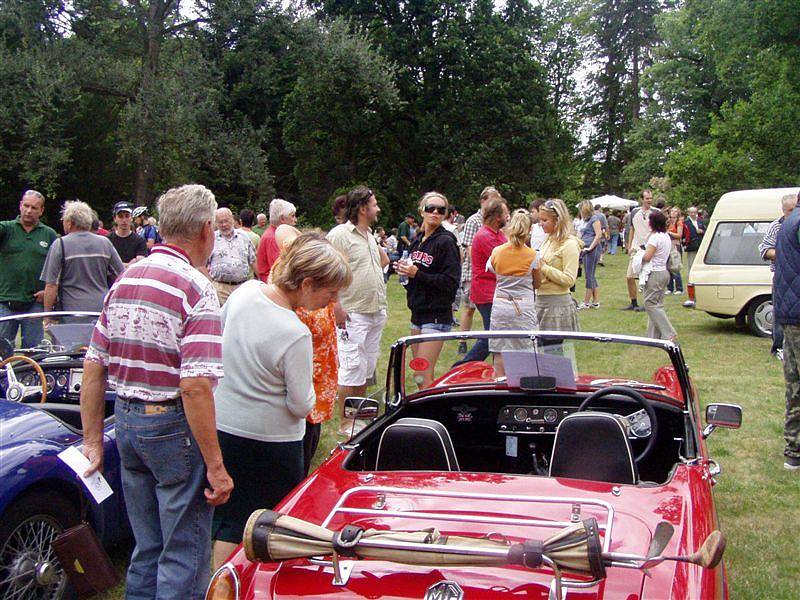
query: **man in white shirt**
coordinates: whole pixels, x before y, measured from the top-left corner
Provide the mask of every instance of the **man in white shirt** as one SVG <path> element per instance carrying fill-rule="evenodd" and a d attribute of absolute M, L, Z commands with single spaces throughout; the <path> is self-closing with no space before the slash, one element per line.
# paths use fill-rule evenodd
<path fill-rule="evenodd" d="M 251 277 L 251 273 L 255 271 L 256 251 L 251 240 L 245 231 L 234 228 L 234 221 L 232 212 L 227 208 L 218 208 L 215 214 L 215 223 L 217 228 L 214 239 L 215 243 L 207 267 L 209 276 L 213 282 L 221 307 L 225 303 L 230 294 L 243 283 Z"/>
<path fill-rule="evenodd" d="M 380 210 L 373 192 L 364 186 L 359 186 L 347 194 L 346 211 L 347 221 L 335 227 L 328 233 L 327 238 L 347 259 L 353 274 L 352 284 L 341 291 L 335 308 L 337 321 L 339 369 L 338 374 L 338 399 L 341 407 L 348 396 L 366 396 L 367 380 L 376 368 L 380 347 L 380 342 L 387 315 L 386 285 L 383 270 L 389 263 L 388 255 L 377 243 L 371 229 L 377 220 Z M 341 417 L 340 434 L 349 435 L 352 422 Z"/>
<path fill-rule="evenodd" d="M 626 245 L 629 261 L 626 277 L 629 296 L 631 300 L 630 304 L 622 309 L 632 311 L 641 312 L 645 309 L 639 306 L 637 300 L 637 275 L 634 273 L 632 264 L 636 249 L 645 244 L 651 232 L 649 220 L 652 204 L 652 191 L 649 189 L 644 189 L 641 195 L 641 207 L 633 210 L 631 214 L 631 230 Z"/>

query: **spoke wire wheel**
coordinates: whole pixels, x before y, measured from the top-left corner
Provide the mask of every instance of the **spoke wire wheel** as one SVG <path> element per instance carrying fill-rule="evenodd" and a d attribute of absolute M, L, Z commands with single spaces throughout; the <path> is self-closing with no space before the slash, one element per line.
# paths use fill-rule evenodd
<path fill-rule="evenodd" d="M 7 535 L 0 536 L 0 597 L 4 600 L 58 600 L 67 597 L 68 579 L 57 559 L 51 543 L 64 529 L 63 521 L 70 524 L 76 517 L 74 509 L 67 503 L 51 497 L 50 501 L 52 508 L 48 510 L 35 510 L 33 515 L 30 510 L 26 510 L 26 497 L 15 504 L 3 518 L 5 522 L 8 516 L 17 523 L 3 523 L 2 529 L 13 527 Z M 62 520 L 55 517 L 66 504 L 66 514 L 62 514 Z M 18 521 L 14 517 L 25 513 L 30 513 Z M 36 501 L 31 508 L 41 508 Z M 29 499 L 34 500 L 41 497 L 37 496 Z"/>

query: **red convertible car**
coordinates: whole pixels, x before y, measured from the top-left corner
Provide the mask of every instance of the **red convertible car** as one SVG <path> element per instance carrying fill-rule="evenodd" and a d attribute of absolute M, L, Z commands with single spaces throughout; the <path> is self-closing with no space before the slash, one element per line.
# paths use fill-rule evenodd
<path fill-rule="evenodd" d="M 207 600 L 273 598 L 560 599 L 705 599 L 729 597 L 723 561 L 724 537 L 719 531 L 712 490 L 721 468 L 709 455 L 704 439 L 717 427 L 739 428 L 742 409 L 732 404 L 709 404 L 702 424 L 699 402 L 680 348 L 671 342 L 609 334 L 521 331 L 437 334 L 402 338 L 392 346 L 384 396 L 379 399 L 348 399 L 347 405 L 356 418 L 372 420 L 365 428 L 333 449 L 328 459 L 273 510 L 256 511 L 247 523 L 243 544 L 215 574 L 207 591 Z M 491 353 L 485 362 L 458 363 L 458 341 L 488 337 Z M 430 362 L 440 344 L 442 348 L 435 365 Z"/>

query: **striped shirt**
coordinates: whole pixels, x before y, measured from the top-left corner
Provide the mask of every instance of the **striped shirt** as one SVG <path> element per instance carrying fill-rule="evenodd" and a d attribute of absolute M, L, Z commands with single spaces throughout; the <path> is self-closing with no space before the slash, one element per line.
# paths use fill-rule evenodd
<path fill-rule="evenodd" d="M 223 374 L 221 348 L 221 324 L 219 303 L 212 283 L 191 265 L 187 255 L 179 248 L 169 245 L 155 245 L 148 257 L 128 267 L 109 291 L 85 358 L 107 367 L 109 384 L 120 397 L 145 401 L 163 401 L 179 398 L 179 381 L 186 377 L 206 377 L 215 383 Z"/>
<path fill-rule="evenodd" d="M 465 249 L 469 249 L 473 242 L 475 236 L 483 224 L 483 219 L 481 210 L 480 209 L 467 219 L 464 227 L 461 244 Z M 464 282 L 470 281 L 472 277 L 471 262 L 471 250 L 466 250 L 464 257 L 464 263 L 461 272 L 461 281 Z"/>
<path fill-rule="evenodd" d="M 767 260 L 765 255 L 768 250 L 776 248 L 777 238 L 785 218 L 783 216 L 770 223 L 767 231 L 762 241 L 759 245 L 759 252 L 762 260 Z M 770 260 L 770 270 L 774 272 L 775 268 L 775 264 L 774 260 Z"/>

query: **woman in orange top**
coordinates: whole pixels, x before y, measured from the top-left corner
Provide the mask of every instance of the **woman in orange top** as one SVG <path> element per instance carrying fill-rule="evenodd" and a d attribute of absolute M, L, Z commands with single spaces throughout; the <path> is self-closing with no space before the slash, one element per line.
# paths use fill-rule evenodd
<path fill-rule="evenodd" d="M 299 318 L 308 328 L 312 336 L 313 358 L 313 384 L 316 395 L 316 404 L 306 418 L 306 432 L 303 439 L 305 472 L 309 473 L 310 465 L 320 440 L 322 424 L 332 418 L 337 397 L 338 371 L 337 337 L 335 328 L 334 303 L 311 312 L 299 307 L 295 312 Z M 282 253 L 300 233 L 296 228 L 288 225 L 280 225 L 276 231 L 275 239 Z"/>
<path fill-rule="evenodd" d="M 678 253 L 682 255 L 682 242 L 684 223 L 681 208 L 674 207 L 669 210 L 669 215 L 667 232 L 670 238 L 673 247 Z M 670 271 L 671 275 L 666 294 L 672 294 L 679 295 L 683 294 L 683 284 L 680 270 L 674 272 Z"/>

